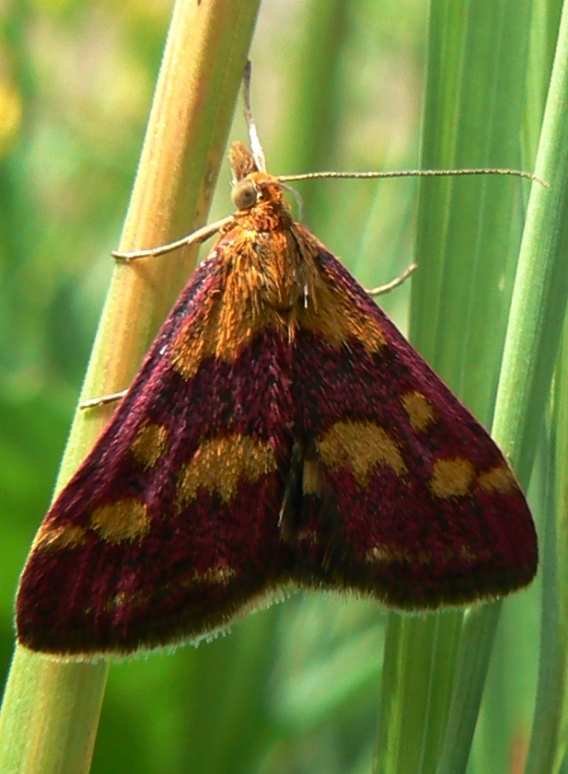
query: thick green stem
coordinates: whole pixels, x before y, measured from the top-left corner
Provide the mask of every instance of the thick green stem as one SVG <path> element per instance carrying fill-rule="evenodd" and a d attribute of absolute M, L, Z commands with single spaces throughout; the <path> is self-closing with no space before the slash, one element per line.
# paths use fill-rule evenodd
<path fill-rule="evenodd" d="M 120 245 L 122 251 L 161 244 L 181 230 L 188 231 L 202 224 L 207 214 L 231 120 L 260 0 L 210 0 L 198 4 L 193 0 L 178 0 L 175 6 L 140 163 Z M 107 673 L 106 663 L 74 663 L 53 660 L 18 648 L 14 658 L 0 718 L 0 769 L 3 773 L 80 774 L 89 770 Z M 105 394 L 127 386 L 160 322 L 187 276 L 194 257 L 188 253 L 178 259 L 138 261 L 135 266 L 116 265 L 83 389 L 85 398 Z M 58 481 L 58 488 L 65 484 L 107 421 L 112 407 L 95 411 L 77 412 Z"/>

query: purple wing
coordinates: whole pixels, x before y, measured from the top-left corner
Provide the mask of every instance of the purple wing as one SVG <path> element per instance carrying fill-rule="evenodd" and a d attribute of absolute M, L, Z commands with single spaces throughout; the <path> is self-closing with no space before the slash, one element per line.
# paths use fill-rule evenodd
<path fill-rule="evenodd" d="M 535 574 L 537 563 L 537 538 L 528 506 L 512 472 L 493 440 L 428 366 L 334 256 L 321 248 L 318 262 L 323 281 L 350 298 L 356 313 L 351 324 L 355 333 L 340 346 L 331 346 L 312 324 L 302 327 L 294 348 L 294 404 L 302 409 L 295 421 L 301 449 L 296 455 L 296 491 L 302 491 L 302 507 L 298 512 L 287 511 L 288 531 L 297 541 L 296 579 L 307 586 L 358 589 L 399 608 L 418 609 L 499 596 L 527 584 Z M 359 319 L 371 319 L 382 334 L 370 347 L 361 335 Z M 318 309 L 320 319 L 333 317 L 334 307 Z"/>
<path fill-rule="evenodd" d="M 33 649 L 57 653 L 124 652 L 200 636 L 223 626 L 244 606 L 274 587 L 291 559 L 291 548 L 279 539 L 278 520 L 292 445 L 292 417 L 289 345 L 271 329 L 261 331 L 230 359 L 202 348 L 203 341 L 217 340 L 230 267 L 221 243 L 192 277 L 158 335 L 133 384 L 92 451 L 54 503 L 42 526 L 22 578 L 17 603 L 19 641 Z"/>
<path fill-rule="evenodd" d="M 207 635 L 271 592 L 292 582 L 310 587 L 359 590 L 400 608 L 435 607 L 503 594 L 529 583 L 537 566 L 536 536 L 528 508 L 511 470 L 490 437 L 430 369 L 338 261 L 323 248 L 313 257 L 313 238 L 301 229 L 255 238 L 240 252 L 228 234 L 193 276 L 161 330 L 128 393 L 92 451 L 46 515 L 23 575 L 16 605 L 19 641 L 33 649 L 57 653 L 125 652 Z M 278 307 L 278 285 L 270 286 L 276 302 L 268 302 L 256 280 L 264 264 L 238 272 L 232 258 L 269 259 L 273 273 L 276 259 L 304 240 L 307 252 L 295 255 L 314 262 L 311 289 L 299 307 Z M 247 281 L 260 292 L 252 303 L 242 296 Z"/>

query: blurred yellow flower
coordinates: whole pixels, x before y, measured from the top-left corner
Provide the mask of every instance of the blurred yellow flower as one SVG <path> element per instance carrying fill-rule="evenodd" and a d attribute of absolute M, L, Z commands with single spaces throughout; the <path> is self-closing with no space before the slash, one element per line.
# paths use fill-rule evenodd
<path fill-rule="evenodd" d="M 20 92 L 16 89 L 12 83 L 5 81 L 0 81 L 0 155 L 5 155 L 12 147 L 16 140 L 20 128 L 22 117 L 22 102 Z"/>

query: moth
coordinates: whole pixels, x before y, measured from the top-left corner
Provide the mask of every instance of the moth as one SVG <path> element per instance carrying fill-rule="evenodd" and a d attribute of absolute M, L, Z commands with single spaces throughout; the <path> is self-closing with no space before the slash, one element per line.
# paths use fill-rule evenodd
<path fill-rule="evenodd" d="M 194 273 L 162 327 L 131 386 L 87 458 L 57 498 L 41 525 L 22 576 L 17 599 L 17 630 L 20 643 L 29 649 L 65 656 L 117 655 L 209 636 L 249 610 L 295 587 L 357 593 L 403 611 L 431 610 L 496 598 L 528 585 L 537 569 L 537 537 L 527 502 L 508 463 L 488 434 L 438 377 L 346 269 L 307 228 L 295 221 L 284 198 L 284 179 L 271 176 L 246 146 L 236 142 L 232 149 L 235 214 L 224 221 L 208 257 Z"/>

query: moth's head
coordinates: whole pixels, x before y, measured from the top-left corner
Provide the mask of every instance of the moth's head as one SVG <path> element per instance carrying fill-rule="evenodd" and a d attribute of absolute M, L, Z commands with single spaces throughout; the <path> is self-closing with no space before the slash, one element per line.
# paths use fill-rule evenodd
<path fill-rule="evenodd" d="M 252 152 L 242 143 L 237 141 L 233 143 L 229 154 L 233 172 L 233 189 L 231 194 L 234 205 L 240 210 L 245 210 L 263 203 L 270 203 L 284 206 L 283 195 L 283 186 L 276 178 L 259 169 Z"/>

